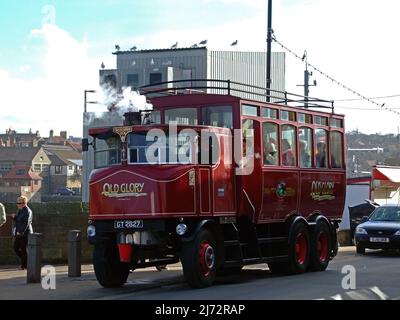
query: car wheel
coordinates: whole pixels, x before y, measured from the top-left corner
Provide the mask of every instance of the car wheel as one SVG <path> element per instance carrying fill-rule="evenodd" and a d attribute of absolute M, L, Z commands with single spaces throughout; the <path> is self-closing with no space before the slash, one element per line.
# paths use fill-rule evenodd
<path fill-rule="evenodd" d="M 356 250 L 357 254 L 365 254 L 365 247 L 362 246 L 358 244 L 356 247 Z"/>

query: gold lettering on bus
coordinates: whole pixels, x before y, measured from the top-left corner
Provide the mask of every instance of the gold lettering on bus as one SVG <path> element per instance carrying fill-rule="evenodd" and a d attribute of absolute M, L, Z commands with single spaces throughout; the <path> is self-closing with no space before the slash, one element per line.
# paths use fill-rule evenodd
<path fill-rule="evenodd" d="M 329 200 L 333 200 L 335 199 L 334 192 L 335 182 L 325 181 L 312 181 L 311 186 L 311 191 L 310 195 L 312 199 L 318 201 Z"/>
<path fill-rule="evenodd" d="M 125 197 L 136 197 L 145 196 L 148 194 L 143 192 L 145 183 L 128 183 L 116 184 L 104 183 L 103 186 L 102 191 L 102 195 L 106 197 L 118 198 Z"/>

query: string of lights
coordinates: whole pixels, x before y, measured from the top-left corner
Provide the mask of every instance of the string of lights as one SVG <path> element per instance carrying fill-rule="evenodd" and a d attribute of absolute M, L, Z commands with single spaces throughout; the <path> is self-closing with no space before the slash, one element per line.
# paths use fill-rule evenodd
<path fill-rule="evenodd" d="M 309 61 L 304 61 L 308 67 L 310 67 L 323 76 L 344 89 L 359 97 L 358 99 L 367 101 L 379 107 L 380 108 L 376 110 L 386 110 L 394 113 L 400 116 L 400 112 L 395 110 L 396 109 L 387 107 L 385 103 L 379 103 L 373 100 L 373 98 L 369 98 L 359 93 L 330 76 L 315 66 L 309 63 L 307 62 Z M 277 40 L 275 36 L 273 34 L 272 40 L 274 41 L 281 46 L 284 50 L 288 52 L 303 62 L 303 58 Z M 371 110 L 373 109 L 369 109 L 367 110 Z"/>
<path fill-rule="evenodd" d="M 369 99 L 377 100 L 378 99 L 384 99 L 391 98 L 400 97 L 400 94 L 394 94 L 396 95 L 391 95 L 375 97 L 370 97 Z M 351 98 L 347 99 L 335 99 L 335 101 L 355 101 L 364 100 L 361 98 Z"/>

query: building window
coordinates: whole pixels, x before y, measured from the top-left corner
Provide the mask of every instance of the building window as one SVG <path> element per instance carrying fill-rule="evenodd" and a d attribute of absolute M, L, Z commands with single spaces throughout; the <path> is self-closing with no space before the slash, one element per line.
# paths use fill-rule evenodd
<path fill-rule="evenodd" d="M 35 179 L 34 184 L 36 187 L 39 183 L 39 181 L 37 180 L 36 181 Z"/>
<path fill-rule="evenodd" d="M 24 175 L 26 172 L 26 170 L 24 169 L 17 169 L 16 171 L 16 175 Z"/>
<path fill-rule="evenodd" d="M 327 149 L 328 151 L 327 144 L 327 131 L 323 129 L 316 129 L 315 132 L 315 146 L 316 144 L 315 151 L 316 163 L 316 167 L 321 168 L 326 168 L 327 166 Z"/>
<path fill-rule="evenodd" d="M 257 116 L 258 114 L 257 110 L 258 108 L 257 106 L 245 105 L 243 103 L 242 108 L 242 115 L 247 116 Z"/>
<path fill-rule="evenodd" d="M 310 168 L 312 165 L 312 129 L 308 128 L 300 128 L 299 131 L 299 159 L 300 167 L 305 168 Z"/>
<path fill-rule="evenodd" d="M 105 75 L 103 79 L 104 84 L 105 84 L 111 87 L 116 88 L 117 84 L 116 76 L 114 75 Z"/>
<path fill-rule="evenodd" d="M 263 122 L 263 135 L 264 157 L 264 164 L 267 165 L 278 165 L 278 152 L 279 148 L 278 143 L 278 126 L 277 124 L 265 122 L 264 124 Z"/>
<path fill-rule="evenodd" d="M 34 164 L 34 171 L 37 172 L 41 172 L 41 164 Z"/>
<path fill-rule="evenodd" d="M 139 87 L 139 79 L 138 74 L 128 74 L 127 77 L 127 86 L 133 88 L 131 89 L 135 89 Z"/>
<path fill-rule="evenodd" d="M 331 133 L 330 131 L 331 155 L 331 164 L 332 168 L 341 168 L 343 167 L 342 158 L 342 135 L 340 132 L 332 131 Z"/>
<path fill-rule="evenodd" d="M 281 146 L 282 158 L 282 165 L 285 166 L 296 166 L 296 130 L 294 126 L 288 125 L 283 125 L 282 128 Z"/>
<path fill-rule="evenodd" d="M 0 164 L 0 171 L 10 171 L 12 166 L 10 163 L 4 163 Z"/>
<path fill-rule="evenodd" d="M 55 174 L 62 174 L 62 166 L 58 165 L 56 165 L 55 168 Z"/>
<path fill-rule="evenodd" d="M 150 73 L 150 80 L 149 78 L 150 84 L 152 84 L 158 83 L 162 82 L 162 74 L 160 73 Z"/>

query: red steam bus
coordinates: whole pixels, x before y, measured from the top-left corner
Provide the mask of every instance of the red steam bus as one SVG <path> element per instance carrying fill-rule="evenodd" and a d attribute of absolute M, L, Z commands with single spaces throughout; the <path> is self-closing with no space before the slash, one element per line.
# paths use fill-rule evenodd
<path fill-rule="evenodd" d="M 346 177 L 344 116 L 334 113 L 332 102 L 272 91 L 271 102 L 266 102 L 265 89 L 227 81 L 209 80 L 192 80 L 191 86 L 187 88 L 187 82 L 161 83 L 141 88 L 153 106 L 152 111 L 126 113 L 123 126 L 90 129 L 89 134 L 94 150 L 94 169 L 89 177 L 90 207 L 88 234 L 89 242 L 94 245 L 93 262 L 97 279 L 103 287 L 118 287 L 125 283 L 130 271 L 139 268 L 170 264 L 181 261 L 185 279 L 191 287 L 198 288 L 212 285 L 216 275 L 240 270 L 244 265 L 267 263 L 272 273 L 299 273 L 325 270 L 338 249 L 336 231 L 342 215 L 345 198 Z M 252 98 L 248 99 L 235 96 L 235 92 Z M 84 150 L 88 149 L 89 141 L 85 140 Z M 328 112 L 318 110 L 329 108 Z"/>

